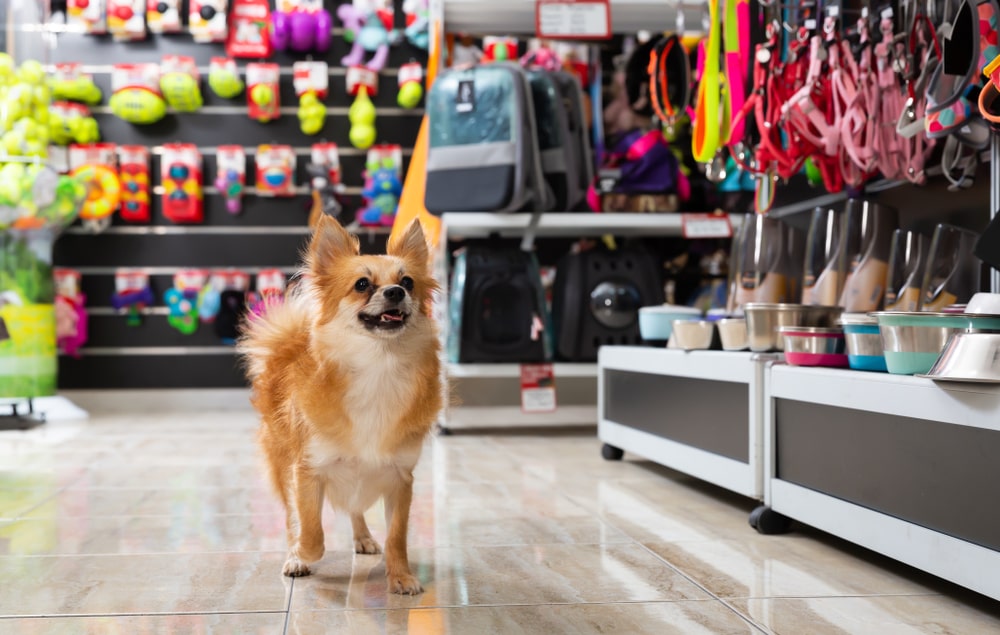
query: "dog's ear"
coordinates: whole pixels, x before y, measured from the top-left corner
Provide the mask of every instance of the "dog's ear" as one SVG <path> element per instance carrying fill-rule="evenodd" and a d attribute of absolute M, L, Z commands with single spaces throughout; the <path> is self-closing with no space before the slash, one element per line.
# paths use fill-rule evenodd
<path fill-rule="evenodd" d="M 322 270 L 339 258 L 358 255 L 360 251 L 358 239 L 346 231 L 335 218 L 325 215 L 319 216 L 309 248 L 309 261 L 313 267 Z"/>
<path fill-rule="evenodd" d="M 397 256 L 418 265 L 423 269 L 429 267 L 428 247 L 422 226 L 418 219 L 413 219 L 403 233 L 395 236 L 390 240 L 386 250 L 389 255 Z"/>

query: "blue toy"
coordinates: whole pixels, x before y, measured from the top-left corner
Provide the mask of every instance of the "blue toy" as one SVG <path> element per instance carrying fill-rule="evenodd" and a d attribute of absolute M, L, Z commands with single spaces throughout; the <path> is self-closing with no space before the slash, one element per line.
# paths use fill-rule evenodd
<path fill-rule="evenodd" d="M 376 72 L 382 71 L 388 58 L 390 44 L 398 40 L 400 34 L 394 30 L 390 30 L 391 24 L 391 15 L 388 28 L 377 11 L 361 12 L 349 2 L 338 6 L 337 14 L 345 29 L 353 34 L 353 42 L 351 52 L 341 60 L 343 66 L 348 67 L 360 65 L 366 51 L 374 54 L 365 66 L 369 69 Z"/>
<path fill-rule="evenodd" d="M 363 226 L 392 226 L 394 221 L 399 201 L 402 191 L 402 186 L 396 168 L 392 166 L 388 167 L 381 166 L 369 173 L 369 185 L 361 192 L 366 201 L 368 205 L 357 213 L 357 222 Z"/>

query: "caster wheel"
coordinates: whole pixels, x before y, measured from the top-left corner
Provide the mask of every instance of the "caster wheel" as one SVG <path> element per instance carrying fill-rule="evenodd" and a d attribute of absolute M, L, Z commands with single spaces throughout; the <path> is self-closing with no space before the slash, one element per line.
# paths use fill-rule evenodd
<path fill-rule="evenodd" d="M 450 436 L 453 434 L 451 429 L 443 426 L 439 428 L 439 434 L 442 436 Z"/>
<path fill-rule="evenodd" d="M 760 505 L 753 510 L 750 515 L 748 520 L 750 525 L 762 535 L 773 535 L 786 533 L 790 527 L 790 519 L 781 514 L 774 511 L 765 505 Z"/>
<path fill-rule="evenodd" d="M 614 461 L 621 460 L 624 455 L 624 450 L 608 444 L 603 444 L 601 451 L 601 455 L 605 460 Z"/>

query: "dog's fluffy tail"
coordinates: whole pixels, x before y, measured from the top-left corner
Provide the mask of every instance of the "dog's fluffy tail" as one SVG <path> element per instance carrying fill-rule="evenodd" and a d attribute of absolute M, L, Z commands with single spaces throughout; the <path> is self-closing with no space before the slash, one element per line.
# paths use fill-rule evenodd
<path fill-rule="evenodd" d="M 252 382 L 262 375 L 273 360 L 278 357 L 300 353 L 303 349 L 300 340 L 308 331 L 308 313 L 303 305 L 304 299 L 298 294 L 292 293 L 282 302 L 269 305 L 261 314 L 250 316 L 245 323 L 242 336 L 237 344 L 237 351 L 243 359 L 246 374 Z"/>

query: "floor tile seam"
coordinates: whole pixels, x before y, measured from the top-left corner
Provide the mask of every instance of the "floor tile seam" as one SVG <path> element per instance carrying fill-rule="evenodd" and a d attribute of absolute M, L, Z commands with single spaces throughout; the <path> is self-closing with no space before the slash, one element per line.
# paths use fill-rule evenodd
<path fill-rule="evenodd" d="M 719 601 L 712 598 L 689 598 L 667 599 L 660 598 L 656 599 L 608 601 L 548 602 L 515 602 L 505 603 L 499 602 L 468 604 L 446 604 L 418 605 L 410 607 L 399 606 L 395 607 L 363 607 L 311 608 L 289 609 L 290 613 L 324 612 L 331 613 L 362 613 L 400 611 L 433 610 L 468 609 L 501 608 L 516 608 L 585 606 L 648 605 L 658 604 L 667 605 L 685 603 L 710 603 Z"/>
<path fill-rule="evenodd" d="M 730 601 L 726 598 L 719 598 L 719 601 L 731 611 L 740 617 L 744 621 L 748 623 L 753 627 L 766 634 L 772 632 L 771 630 L 748 614 L 745 614 L 736 607 L 732 605 Z"/>
<path fill-rule="evenodd" d="M 7 559 L 26 559 L 81 558 L 95 558 L 124 557 L 133 558 L 139 556 L 175 556 L 226 555 L 259 555 L 268 554 L 283 555 L 287 554 L 287 550 L 262 550 L 246 551 L 224 550 L 222 551 L 187 551 L 179 552 L 175 551 L 155 552 L 95 553 L 89 553 L 35 554 L 6 554 L 0 553 L 0 561 Z"/>
<path fill-rule="evenodd" d="M 291 577 L 289 588 L 287 595 L 287 599 L 285 607 L 285 618 L 282 630 L 282 635 L 287 635 L 289 627 L 292 612 L 291 609 L 292 601 L 295 590 L 296 577 Z"/>
<path fill-rule="evenodd" d="M 637 543 L 648 553 L 687 580 L 706 593 L 712 598 L 721 602 L 723 598 L 711 591 L 707 586 L 703 584 L 694 577 L 681 569 L 669 561 L 661 555 L 642 543 Z"/>
<path fill-rule="evenodd" d="M 234 610 L 208 610 L 204 611 L 161 611 L 113 612 L 52 614 L 54 613 L 14 615 L 0 614 L 0 621 L 20 619 L 42 620 L 49 619 L 68 619 L 91 618 L 120 617 L 155 617 L 221 615 L 278 615 L 287 614 L 288 610 L 248 610 L 244 611 Z"/>
<path fill-rule="evenodd" d="M 571 495 L 564 491 L 557 485 L 556 488 L 557 494 L 565 501 L 582 510 L 581 516 L 591 519 L 595 519 L 603 525 L 616 531 L 628 540 L 616 544 L 638 544 L 637 540 L 627 532 L 617 526 L 599 512 L 596 512 L 585 507 L 573 500 Z"/>
<path fill-rule="evenodd" d="M 26 514 L 30 514 L 34 510 L 38 509 L 64 492 L 70 485 L 64 485 L 54 491 L 49 495 L 28 508 L 22 511 L 12 519 L 15 521 L 19 521 L 26 518 Z"/>
<path fill-rule="evenodd" d="M 760 600 L 796 600 L 819 599 L 865 599 L 888 598 L 910 598 L 949 597 L 945 594 L 932 592 L 924 593 L 856 593 L 834 594 L 784 594 L 761 596 L 717 596 L 722 601 L 738 601 L 743 600 L 747 601 Z"/>

